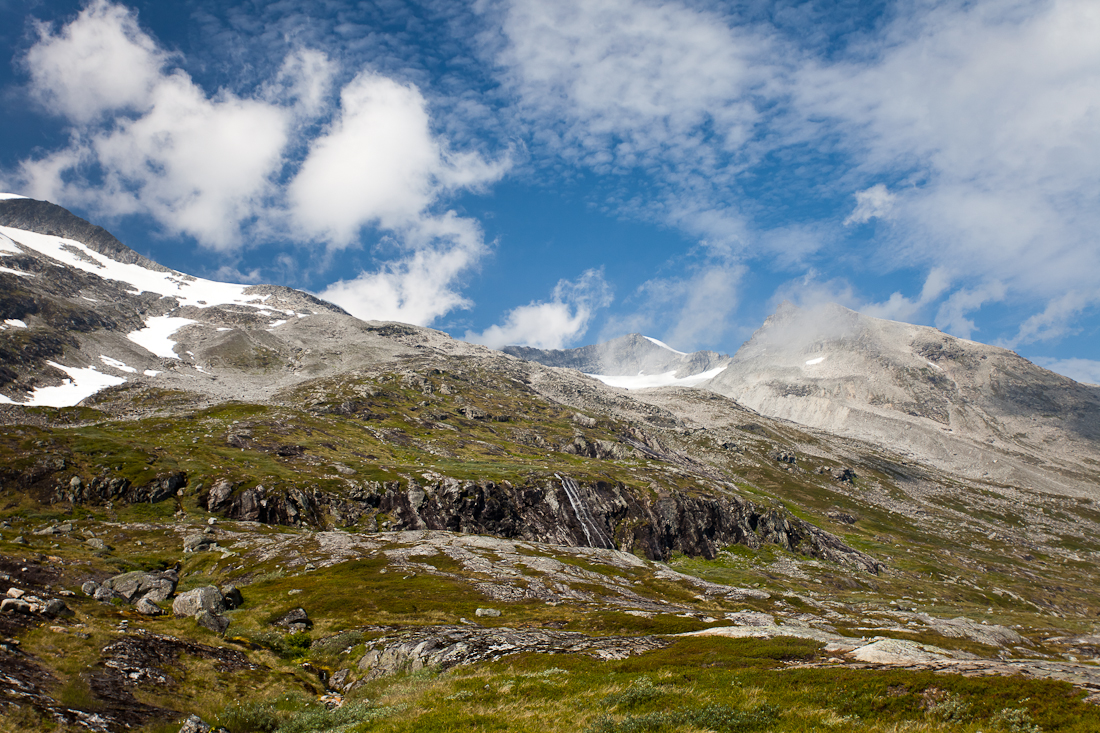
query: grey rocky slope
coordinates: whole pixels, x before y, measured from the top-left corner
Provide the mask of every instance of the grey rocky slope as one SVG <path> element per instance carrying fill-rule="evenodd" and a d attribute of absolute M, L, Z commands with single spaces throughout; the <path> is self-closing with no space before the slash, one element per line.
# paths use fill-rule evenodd
<path fill-rule="evenodd" d="M 1100 459 L 1100 388 L 1080 384 L 1035 365 L 1008 350 L 950 336 L 935 329 L 869 317 L 834 304 L 807 311 L 786 303 L 743 345 L 723 372 L 702 385 L 767 415 L 884 445 L 895 451 L 971 478 L 1078 495 L 1092 495 Z"/>
<path fill-rule="evenodd" d="M 516 357 L 550 366 L 570 368 L 589 374 L 634 376 L 639 375 L 655 375 L 672 373 L 680 379 L 724 366 L 730 362 L 729 357 L 710 351 L 699 351 L 688 354 L 676 351 L 665 345 L 639 334 L 629 334 L 599 344 L 564 350 L 543 350 L 529 347 L 507 346 L 501 350 Z"/>

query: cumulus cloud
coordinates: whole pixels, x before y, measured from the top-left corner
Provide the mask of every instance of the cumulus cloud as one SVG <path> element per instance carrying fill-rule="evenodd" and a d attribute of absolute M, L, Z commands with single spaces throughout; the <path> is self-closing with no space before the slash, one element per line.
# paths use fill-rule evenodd
<path fill-rule="evenodd" d="M 385 261 L 375 270 L 362 272 L 354 279 L 337 281 L 320 292 L 319 296 L 339 305 L 353 315 L 366 320 L 398 321 L 426 326 L 440 316 L 455 309 L 469 307 L 472 303 L 460 292 L 461 278 L 483 255 L 486 248 L 480 228 L 473 220 L 456 216 L 453 212 L 434 218 L 422 218 L 398 233 L 406 254 Z"/>
<path fill-rule="evenodd" d="M 151 91 L 161 79 L 162 71 L 169 57 L 138 25 L 135 13 L 124 6 L 111 4 L 106 0 L 93 0 L 81 11 L 76 20 L 57 31 L 50 24 L 36 24 L 38 40 L 25 57 L 24 64 L 30 75 L 32 97 L 52 113 L 80 122 L 88 122 L 108 113 L 120 110 L 141 111 L 148 109 Z"/>
<path fill-rule="evenodd" d="M 502 324 L 494 325 L 479 333 L 467 331 L 465 340 L 495 348 L 511 345 L 519 345 L 545 349 L 560 349 L 584 335 L 596 310 L 609 306 L 612 300 L 612 292 L 601 270 L 586 270 L 576 281 L 560 280 L 556 286 L 549 301 L 532 302 L 509 311 L 505 316 Z"/>
<path fill-rule="evenodd" d="M 308 156 L 288 189 L 291 211 L 295 223 L 310 236 L 344 246 L 354 241 L 362 227 L 372 223 L 391 230 L 403 227 L 414 221 L 443 193 L 459 188 L 474 188 L 501 178 L 508 164 L 487 162 L 475 154 L 453 154 L 432 135 L 426 101 L 417 88 L 366 71 L 359 75 L 341 90 L 340 115 L 323 135 L 312 142 Z"/>
<path fill-rule="evenodd" d="M 918 297 L 914 299 L 907 297 L 900 292 L 894 292 L 885 302 L 864 304 L 857 309 L 873 317 L 909 322 L 920 320 L 922 312 L 930 305 L 938 300 L 951 286 L 952 278 L 946 269 L 938 267 L 932 269 L 927 276 Z"/>

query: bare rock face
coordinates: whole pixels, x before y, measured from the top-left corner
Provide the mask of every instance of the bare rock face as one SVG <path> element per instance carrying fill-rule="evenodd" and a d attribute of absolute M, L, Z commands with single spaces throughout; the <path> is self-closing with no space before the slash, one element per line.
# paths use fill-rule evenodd
<path fill-rule="evenodd" d="M 371 648 L 360 660 L 358 665 L 365 679 L 377 679 L 403 670 L 414 671 L 429 667 L 445 670 L 457 666 L 495 660 L 517 653 L 580 653 L 606 660 L 624 659 L 630 656 L 666 646 L 670 641 L 652 636 L 626 637 L 591 637 L 580 633 L 549 629 L 488 629 L 475 626 L 439 626 L 414 629 L 397 636 L 386 636 L 371 643 Z"/>

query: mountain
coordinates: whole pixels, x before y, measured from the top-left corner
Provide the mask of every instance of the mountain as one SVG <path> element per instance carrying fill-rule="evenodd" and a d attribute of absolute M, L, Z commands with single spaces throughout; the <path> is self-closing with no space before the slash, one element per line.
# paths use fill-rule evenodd
<path fill-rule="evenodd" d="M 662 386 L 693 386 L 716 375 L 730 362 L 730 358 L 711 351 L 697 351 L 689 354 L 677 351 L 660 341 L 638 334 L 630 334 L 600 344 L 565 350 L 542 350 L 529 347 L 505 346 L 502 351 L 519 358 L 548 366 L 574 369 L 595 377 L 612 386 L 635 388 Z"/>
<path fill-rule="evenodd" d="M 762 413 L 839 434 L 863 439 L 965 476 L 1087 497 L 1094 493 L 1100 464 L 1100 388 L 1080 384 L 1039 367 L 1008 350 L 950 336 L 935 329 L 868 317 L 834 304 L 806 311 L 785 302 L 739 350 L 726 370 L 701 386 L 727 396 Z"/>
<path fill-rule="evenodd" d="M 312 731 L 505 729 L 527 731 L 899 729 L 1092 730 L 1100 728 L 1097 616 L 1100 612 L 1092 392 L 997 349 L 833 308 L 826 328 L 798 341 L 811 316 L 785 307 L 736 355 L 682 354 L 641 335 L 563 352 L 495 351 L 408 324 L 361 321 L 306 293 L 282 287 L 216 283 L 171 270 L 136 254 L 105 231 L 50 203 L 0 197 L 0 579 L 10 588 L 0 604 L 0 729 L 108 731 Z M 950 446 L 967 446 L 1031 472 L 972 471 L 921 443 L 938 429 Z M 601 381 L 616 376 L 665 387 L 623 390 Z"/>

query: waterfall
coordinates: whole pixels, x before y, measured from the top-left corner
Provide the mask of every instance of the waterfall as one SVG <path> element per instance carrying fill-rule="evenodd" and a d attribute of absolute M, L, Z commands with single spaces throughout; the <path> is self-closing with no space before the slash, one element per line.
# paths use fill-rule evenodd
<path fill-rule="evenodd" d="M 581 526 L 586 538 L 588 546 L 614 549 L 614 544 L 602 529 L 598 525 L 585 505 L 578 486 L 571 478 L 555 474 L 560 481 L 577 519 Z"/>

